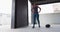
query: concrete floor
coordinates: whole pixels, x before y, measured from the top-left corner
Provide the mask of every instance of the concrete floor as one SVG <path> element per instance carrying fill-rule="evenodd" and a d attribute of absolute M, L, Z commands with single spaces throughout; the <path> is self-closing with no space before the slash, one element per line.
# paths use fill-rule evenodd
<path fill-rule="evenodd" d="M 25 27 L 23 28 L 11 29 L 10 30 L 10 26 L 6 25 L 8 26 L 4 25 L 6 26 L 0 26 L 0 32 L 60 32 L 60 25 L 53 25 L 49 28 L 48 28 L 41 26 L 41 28 L 40 28 L 36 26 L 33 30 L 32 26 Z"/>

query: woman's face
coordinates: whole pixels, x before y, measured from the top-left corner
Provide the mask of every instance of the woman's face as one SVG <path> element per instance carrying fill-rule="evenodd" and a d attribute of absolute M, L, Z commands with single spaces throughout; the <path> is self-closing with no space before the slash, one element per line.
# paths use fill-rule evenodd
<path fill-rule="evenodd" d="M 34 4 L 33 7 L 34 7 L 38 6 Z"/>

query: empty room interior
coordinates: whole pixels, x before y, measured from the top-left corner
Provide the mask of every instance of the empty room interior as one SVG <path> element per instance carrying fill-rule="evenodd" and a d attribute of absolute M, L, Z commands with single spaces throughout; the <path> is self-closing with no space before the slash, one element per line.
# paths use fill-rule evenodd
<path fill-rule="evenodd" d="M 0 32 L 60 32 L 60 0 L 0 0 Z M 37 10 L 38 10 L 38 15 L 39 15 L 39 17 L 37 16 L 35 16 L 39 18 L 39 22 L 38 22 L 38 19 L 37 18 L 36 19 L 34 17 L 35 14 L 34 14 L 34 8 L 33 8 L 34 7 L 33 4 L 36 4 L 38 6 L 38 9 Z M 35 21 L 35 27 L 34 28 L 32 28 L 34 26 L 34 21 Z M 39 23 L 40 23 L 40 27 L 39 27 Z M 32 9 L 33 9 L 33 12 L 32 12 Z M 40 10 L 41 7 L 41 10 Z M 39 11 L 41 11 L 39 12 Z M 37 15 L 37 14 L 36 15 Z M 35 19 L 35 20 L 34 20 Z"/>

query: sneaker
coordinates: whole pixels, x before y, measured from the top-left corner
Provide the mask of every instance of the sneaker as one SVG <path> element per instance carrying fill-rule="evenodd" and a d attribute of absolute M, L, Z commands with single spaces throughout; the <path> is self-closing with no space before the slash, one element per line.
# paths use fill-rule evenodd
<path fill-rule="evenodd" d="M 34 26 L 31 28 L 36 28 Z"/>
<path fill-rule="evenodd" d="M 39 27 L 40 29 L 40 26 Z"/>

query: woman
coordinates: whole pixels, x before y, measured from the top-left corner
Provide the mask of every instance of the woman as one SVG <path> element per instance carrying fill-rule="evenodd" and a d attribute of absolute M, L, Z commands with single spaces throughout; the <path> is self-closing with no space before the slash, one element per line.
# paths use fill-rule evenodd
<path fill-rule="evenodd" d="M 37 6 L 39 5 L 34 4 L 33 5 L 32 11 L 34 16 L 33 27 L 31 28 L 35 28 L 36 19 L 37 19 L 39 27 L 40 27 L 39 15 L 39 14 L 41 10 L 41 8 Z M 40 10 L 38 13 L 38 7 Z"/>

